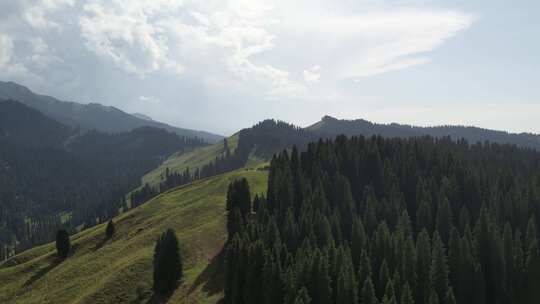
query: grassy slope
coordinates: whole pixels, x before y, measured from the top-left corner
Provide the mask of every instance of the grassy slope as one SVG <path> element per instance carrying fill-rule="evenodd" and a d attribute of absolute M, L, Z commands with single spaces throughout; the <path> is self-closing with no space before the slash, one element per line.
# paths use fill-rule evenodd
<path fill-rule="evenodd" d="M 0 303 L 136 303 L 137 288 L 146 291 L 150 290 L 152 279 L 152 259 L 153 247 L 158 235 L 170 227 L 175 229 L 179 238 L 185 260 L 185 278 L 182 284 L 171 297 L 168 303 L 215 303 L 222 295 L 208 279 L 217 277 L 211 272 L 215 266 L 210 261 L 222 248 L 226 236 L 224 204 L 227 187 L 230 181 L 241 176 L 248 178 L 254 194 L 264 192 L 266 187 L 267 172 L 263 171 L 242 169 L 171 190 L 143 205 L 115 218 L 117 232 L 111 240 L 103 241 L 105 228 L 103 224 L 74 235 L 71 239 L 75 249 L 74 254 L 62 263 L 56 261 L 54 244 L 49 244 L 31 249 L 16 256 L 0 267 Z"/>
<path fill-rule="evenodd" d="M 171 156 L 163 163 L 159 167 L 145 175 L 142 179 L 143 184 L 147 183 L 153 186 L 159 183 L 162 175 L 168 167 L 172 172 L 183 172 L 188 166 L 190 170 L 194 170 L 203 166 L 211 162 L 212 161 L 223 152 L 223 142 L 218 142 L 218 143 L 197 149 L 181 154 L 176 153 Z M 229 147 L 232 153 L 236 149 L 238 142 L 238 134 L 236 134 L 227 139 Z"/>

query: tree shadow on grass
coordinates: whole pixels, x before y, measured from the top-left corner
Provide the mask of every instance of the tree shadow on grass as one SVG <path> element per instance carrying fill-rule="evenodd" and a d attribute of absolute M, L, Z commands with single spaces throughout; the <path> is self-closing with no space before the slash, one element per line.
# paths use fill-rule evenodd
<path fill-rule="evenodd" d="M 208 265 L 199 275 L 195 280 L 188 292 L 189 295 L 194 291 L 200 286 L 203 285 L 202 290 L 210 296 L 220 293 L 223 289 L 224 275 L 224 267 L 223 263 L 224 255 L 223 249 L 220 253 L 213 258 Z"/>
<path fill-rule="evenodd" d="M 34 283 L 45 275 L 56 267 L 60 265 L 64 260 L 69 259 L 75 252 L 79 246 L 76 244 L 71 247 L 71 248 L 67 258 L 64 259 L 59 257 L 55 252 L 49 259 L 50 260 L 51 260 L 49 265 L 43 268 L 42 268 L 26 281 L 23 285 L 24 287 L 28 287 Z"/>
<path fill-rule="evenodd" d="M 162 295 L 152 294 L 152 297 L 145 303 L 148 304 L 163 304 L 168 302 L 172 295 L 173 295 L 174 291 L 172 291 L 165 295 Z"/>
<path fill-rule="evenodd" d="M 62 263 L 63 259 L 59 258 L 55 253 L 52 260 L 49 265 L 41 269 L 37 272 L 31 277 L 23 284 L 24 287 L 28 287 L 45 275 L 50 271 Z"/>
<path fill-rule="evenodd" d="M 103 238 L 97 243 L 93 249 L 93 251 L 96 251 L 103 247 L 107 241 L 111 239 L 112 238 L 106 237 Z"/>

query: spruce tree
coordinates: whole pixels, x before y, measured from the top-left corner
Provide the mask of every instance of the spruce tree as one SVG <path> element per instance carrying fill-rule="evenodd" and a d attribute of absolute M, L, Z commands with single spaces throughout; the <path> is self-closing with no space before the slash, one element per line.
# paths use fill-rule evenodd
<path fill-rule="evenodd" d="M 378 304 L 378 301 L 375 292 L 373 284 L 371 280 L 372 279 L 368 277 L 365 281 L 363 285 L 361 299 L 361 303 L 364 304 Z"/>
<path fill-rule="evenodd" d="M 442 240 L 444 244 L 448 244 L 450 236 L 451 228 L 453 227 L 452 222 L 452 210 L 449 202 L 445 195 L 441 194 L 442 198 L 437 210 L 436 223 L 437 232 L 439 233 Z"/>
<path fill-rule="evenodd" d="M 439 295 L 439 302 L 444 303 L 444 299 L 448 291 L 449 284 L 448 279 L 448 268 L 444 245 L 437 232 L 436 231 L 433 238 L 432 261 L 430 271 L 430 280 L 432 289 Z"/>
<path fill-rule="evenodd" d="M 402 289 L 401 294 L 400 304 L 414 304 L 415 302 L 413 298 L 412 292 L 408 284 L 406 282 Z"/>
<path fill-rule="evenodd" d="M 377 288 L 378 293 L 378 297 L 381 298 L 384 296 L 385 290 L 387 285 L 390 280 L 390 274 L 388 266 L 386 260 L 383 260 L 382 266 L 381 266 L 379 274 L 379 278 Z"/>
<path fill-rule="evenodd" d="M 311 302 L 311 298 L 309 297 L 307 289 L 304 287 L 302 287 L 298 292 L 298 293 L 294 301 L 294 304 L 310 304 Z"/>
<path fill-rule="evenodd" d="M 416 247 L 417 251 L 417 275 L 418 281 L 416 293 L 415 292 L 417 304 L 423 304 L 428 303 L 430 286 L 431 253 L 431 248 L 429 235 L 425 229 L 419 234 L 417 241 Z"/>
<path fill-rule="evenodd" d="M 110 220 L 107 225 L 106 228 L 106 236 L 107 238 L 111 238 L 114 235 L 115 231 L 115 227 L 113 221 L 114 220 Z"/>
<path fill-rule="evenodd" d="M 56 238 L 56 247 L 58 256 L 62 259 L 64 259 L 68 256 L 71 246 L 68 232 L 64 229 L 61 229 L 57 231 Z"/>
<path fill-rule="evenodd" d="M 347 265 L 342 268 L 339 276 L 337 284 L 337 295 L 336 304 L 357 304 L 358 300 L 357 285 L 353 271 L 352 266 Z"/>
<path fill-rule="evenodd" d="M 154 251 L 154 259 L 153 264 L 154 268 L 153 277 L 153 289 L 156 294 L 164 295 L 172 291 L 176 288 L 178 281 L 183 277 L 183 267 L 179 251 L 178 240 L 173 229 L 169 229 L 159 237 L 156 243 Z"/>
<path fill-rule="evenodd" d="M 429 297 L 428 304 L 440 304 L 439 297 L 435 291 L 433 290 L 432 290 Z"/>
<path fill-rule="evenodd" d="M 392 280 L 389 280 L 387 285 L 385 289 L 385 293 L 383 297 L 382 302 L 384 304 L 397 304 L 394 287 Z"/>

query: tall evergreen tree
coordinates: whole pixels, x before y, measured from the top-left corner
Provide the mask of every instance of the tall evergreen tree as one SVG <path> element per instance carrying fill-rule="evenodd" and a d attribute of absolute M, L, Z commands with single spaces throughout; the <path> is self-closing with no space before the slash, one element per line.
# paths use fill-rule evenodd
<path fill-rule="evenodd" d="M 361 303 L 364 304 L 378 304 L 378 301 L 375 292 L 375 290 L 372 283 L 371 278 L 368 277 L 364 283 L 363 285 L 361 299 Z"/>
<path fill-rule="evenodd" d="M 416 270 L 418 279 L 417 290 L 415 294 L 417 303 L 421 304 L 428 303 L 430 286 L 431 286 L 430 271 L 432 262 L 431 259 L 431 250 L 430 239 L 428 234 L 425 228 L 419 235 L 417 241 L 416 248 L 417 246 L 417 265 Z"/>
<path fill-rule="evenodd" d="M 161 235 L 158 239 L 155 246 L 153 264 L 154 268 L 153 277 L 153 289 L 156 294 L 164 295 L 172 291 L 176 288 L 177 282 L 183 277 L 183 267 L 181 258 L 179 252 L 178 240 L 173 229 L 169 229 Z"/>
<path fill-rule="evenodd" d="M 432 261 L 430 271 L 430 280 L 432 288 L 436 293 L 439 297 L 439 303 L 445 303 L 445 299 L 449 287 L 447 258 L 445 253 L 445 249 L 444 245 L 437 232 L 436 231 L 433 238 Z"/>
<path fill-rule="evenodd" d="M 67 258 L 68 255 L 71 247 L 69 236 L 68 232 L 64 229 L 61 229 L 57 231 L 56 238 L 56 247 L 58 256 L 63 259 Z"/>
<path fill-rule="evenodd" d="M 115 227 L 113 221 L 114 220 L 110 220 L 107 224 L 106 229 L 106 236 L 107 238 L 111 238 L 114 235 L 115 231 Z"/>

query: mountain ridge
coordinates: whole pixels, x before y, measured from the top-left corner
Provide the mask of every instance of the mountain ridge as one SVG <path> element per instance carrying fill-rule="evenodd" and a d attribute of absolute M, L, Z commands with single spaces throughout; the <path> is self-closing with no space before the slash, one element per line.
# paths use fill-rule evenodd
<path fill-rule="evenodd" d="M 449 136 L 454 140 L 464 139 L 473 144 L 477 142 L 483 142 L 487 141 L 502 144 L 514 144 L 520 147 L 532 148 L 540 151 L 540 135 L 526 132 L 518 133 L 514 133 L 472 126 L 452 125 L 446 125 L 423 127 L 405 124 L 394 123 L 384 124 L 376 123 L 363 119 L 348 120 L 344 119 L 338 119 L 326 114 L 321 120 L 303 129 L 305 129 L 318 134 L 324 137 L 333 137 L 343 134 L 349 136 L 356 136 L 361 135 L 365 136 L 380 135 L 384 137 L 401 137 L 399 138 L 429 136 L 438 137 Z"/>
<path fill-rule="evenodd" d="M 125 112 L 113 106 L 107 106 L 97 103 L 84 104 L 71 101 L 63 101 L 50 96 L 37 94 L 33 92 L 28 88 L 14 82 L 0 82 L 0 99 L 9 99 L 16 100 L 28 106 L 38 110 L 47 116 L 67 125 L 87 130 L 95 129 L 103 132 L 112 133 L 129 131 L 138 127 L 147 126 L 162 128 L 182 136 L 195 137 L 199 137 L 209 143 L 213 143 L 221 140 L 223 136 L 204 131 L 194 130 L 176 127 L 163 123 L 152 120 L 144 119 Z"/>

